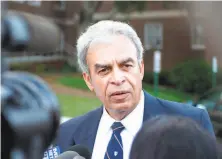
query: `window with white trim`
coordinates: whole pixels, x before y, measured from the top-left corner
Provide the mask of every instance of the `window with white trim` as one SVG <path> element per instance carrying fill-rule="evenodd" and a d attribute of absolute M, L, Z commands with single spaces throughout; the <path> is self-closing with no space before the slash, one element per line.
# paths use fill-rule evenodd
<path fill-rule="evenodd" d="M 161 23 L 146 23 L 144 26 L 144 46 L 146 50 L 155 49 L 162 49 L 163 45 L 163 24 Z"/>
<path fill-rule="evenodd" d="M 196 24 L 192 24 L 191 27 L 191 45 L 193 46 L 190 46 L 194 49 L 201 49 L 205 48 L 204 41 L 204 31 L 203 26 L 199 23 L 194 23 Z"/>

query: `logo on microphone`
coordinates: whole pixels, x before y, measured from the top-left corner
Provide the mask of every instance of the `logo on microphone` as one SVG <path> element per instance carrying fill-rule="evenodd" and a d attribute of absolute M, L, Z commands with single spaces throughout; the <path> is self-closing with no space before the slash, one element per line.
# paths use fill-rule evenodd
<path fill-rule="evenodd" d="M 59 156 L 60 152 L 60 150 L 58 146 L 54 147 L 47 149 L 48 150 L 44 152 L 44 156 L 43 159 L 53 159 Z"/>

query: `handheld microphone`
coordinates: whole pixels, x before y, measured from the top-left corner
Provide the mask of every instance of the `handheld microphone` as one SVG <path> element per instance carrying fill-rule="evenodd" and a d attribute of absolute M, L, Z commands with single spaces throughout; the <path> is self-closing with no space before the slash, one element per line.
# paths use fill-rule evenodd
<path fill-rule="evenodd" d="M 81 156 L 78 156 L 74 157 L 74 159 L 85 159 L 85 158 Z"/>
<path fill-rule="evenodd" d="M 54 159 L 91 159 L 91 153 L 88 149 L 88 148 L 82 145 L 75 145 L 71 147 L 68 150 L 57 157 Z M 69 153 L 71 152 L 75 152 L 73 153 Z M 75 153 L 76 156 L 74 156 L 74 154 Z"/>
<path fill-rule="evenodd" d="M 39 16 L 28 13 L 17 11 L 7 11 L 5 16 L 4 17 L 3 16 L 1 21 L 2 25 L 1 30 L 1 40 L 2 40 L 1 44 L 2 48 L 7 50 L 10 51 L 32 51 L 42 53 L 52 52 L 57 51 L 61 49 L 62 45 L 61 41 L 63 37 L 63 35 L 58 26 L 50 20 Z"/>
<path fill-rule="evenodd" d="M 78 153 L 78 154 L 86 159 L 91 159 L 91 155 L 93 155 L 91 153 L 86 146 L 80 145 L 75 145 L 71 147 L 67 150 L 69 151 L 73 151 Z"/>
<path fill-rule="evenodd" d="M 73 151 L 67 151 L 63 153 L 54 159 L 73 159 L 77 157 L 80 157 L 79 154 Z"/>

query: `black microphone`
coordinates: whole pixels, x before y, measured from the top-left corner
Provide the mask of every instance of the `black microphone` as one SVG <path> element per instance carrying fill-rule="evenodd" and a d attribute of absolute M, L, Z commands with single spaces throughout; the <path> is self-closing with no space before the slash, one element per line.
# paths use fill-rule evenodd
<path fill-rule="evenodd" d="M 67 150 L 69 151 L 73 151 L 78 153 L 78 154 L 86 159 L 91 159 L 91 155 L 93 155 L 91 153 L 86 146 L 80 145 L 75 145 L 71 147 Z"/>
<path fill-rule="evenodd" d="M 27 13 L 19 11 L 7 11 L 3 18 L 2 16 L 1 23 L 2 24 L 1 31 L 1 41 L 2 39 L 1 46 L 2 48 L 7 50 L 8 51 L 33 51 L 37 53 L 45 53 L 57 51 L 61 50 L 62 45 L 61 41 L 63 37 L 63 35 L 60 29 L 59 28 L 52 20 L 48 19 L 29 13 Z"/>
<path fill-rule="evenodd" d="M 54 159 L 91 159 L 91 153 L 88 149 L 88 148 L 82 145 L 75 145 L 71 147 L 67 150 L 67 151 L 61 154 L 57 157 Z M 73 152 L 75 153 L 70 153 Z"/>
<path fill-rule="evenodd" d="M 61 154 L 57 157 L 54 159 L 73 159 L 77 157 L 80 157 L 79 154 L 73 151 L 67 151 Z"/>
<path fill-rule="evenodd" d="M 30 73 L 22 72 L 12 72 L 8 71 L 3 73 L 2 78 L 2 83 L 1 87 L 2 91 L 1 98 L 2 107 L 1 111 L 2 131 L 2 154 L 3 158 L 14 158 L 16 157 L 37 159 L 41 158 L 44 151 L 48 146 L 54 139 L 56 135 L 56 130 L 58 129 L 60 122 L 60 111 L 59 104 L 58 100 L 56 96 L 53 92 L 43 80 L 37 76 Z"/>

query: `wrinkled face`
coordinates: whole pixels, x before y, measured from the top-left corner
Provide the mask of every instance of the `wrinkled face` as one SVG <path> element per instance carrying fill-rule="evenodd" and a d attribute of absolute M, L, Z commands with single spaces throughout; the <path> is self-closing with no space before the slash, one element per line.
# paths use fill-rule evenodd
<path fill-rule="evenodd" d="M 137 105 L 139 103 L 142 86 L 142 81 L 144 73 L 144 66 L 143 62 L 138 63 L 137 56 L 137 52 L 135 47 L 133 43 L 128 38 L 124 36 L 119 35 L 114 37 L 108 42 L 101 43 L 101 42 L 94 43 L 89 47 L 87 56 L 86 58 L 90 74 L 84 73 L 83 74 L 84 79 L 90 90 L 94 91 L 99 99 L 101 100 L 105 107 L 107 111 L 114 119 L 118 119 L 120 120 L 130 113 Z"/>

